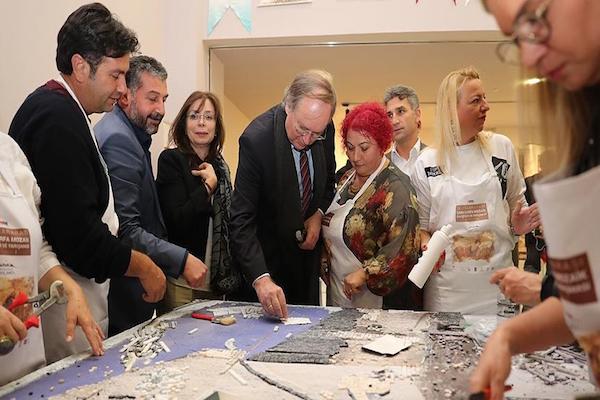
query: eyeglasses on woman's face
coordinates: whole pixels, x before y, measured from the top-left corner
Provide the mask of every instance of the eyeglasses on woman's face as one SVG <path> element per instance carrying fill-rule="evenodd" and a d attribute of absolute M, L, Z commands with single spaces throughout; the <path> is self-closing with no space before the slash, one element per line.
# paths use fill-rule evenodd
<path fill-rule="evenodd" d="M 549 7 L 553 0 L 545 0 L 532 10 L 530 4 L 533 2 L 530 0 L 525 2 L 521 10 L 517 15 L 513 24 L 513 31 L 510 42 L 505 42 L 499 43 L 496 49 L 496 53 L 500 60 L 505 63 L 517 65 L 520 61 L 520 44 L 524 42 L 534 44 L 541 44 L 546 43 L 550 36 L 551 31 L 551 27 L 546 17 Z"/>
<path fill-rule="evenodd" d="M 207 112 L 203 113 L 192 111 L 187 116 L 188 120 L 196 122 L 197 121 L 205 120 L 204 121 L 205 123 L 209 123 L 214 121 L 215 120 L 215 116 L 211 113 Z"/>

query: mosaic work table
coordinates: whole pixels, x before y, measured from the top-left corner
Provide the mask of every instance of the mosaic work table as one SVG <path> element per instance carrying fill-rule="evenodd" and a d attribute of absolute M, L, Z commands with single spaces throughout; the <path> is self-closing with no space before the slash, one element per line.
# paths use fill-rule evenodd
<path fill-rule="evenodd" d="M 468 377 L 477 360 L 481 343 L 496 325 L 497 317 L 464 317 L 455 313 L 422 313 L 402 311 L 364 310 L 342 310 L 334 308 L 290 306 L 290 317 L 309 318 L 312 323 L 304 325 L 288 325 L 263 316 L 258 304 L 207 301 L 193 303 L 105 341 L 106 353 L 100 358 L 83 354 L 71 357 L 37 371 L 0 389 L 0 399 L 204 399 L 219 400 L 264 399 L 307 399 L 322 400 L 345 399 L 458 399 L 467 397 Z M 593 392 L 582 354 L 567 348 L 514 359 L 512 373 L 508 381 L 514 389 L 506 394 L 508 399 L 573 399 L 576 394 Z M 403 340 L 408 348 L 391 357 L 363 350 L 362 346 L 385 335 Z M 191 318 L 191 312 L 200 310 L 218 315 L 234 314 L 238 322 L 228 326 Z M 143 352 L 145 356 L 133 357 L 133 347 Z M 150 337 L 139 334 L 150 330 Z"/>

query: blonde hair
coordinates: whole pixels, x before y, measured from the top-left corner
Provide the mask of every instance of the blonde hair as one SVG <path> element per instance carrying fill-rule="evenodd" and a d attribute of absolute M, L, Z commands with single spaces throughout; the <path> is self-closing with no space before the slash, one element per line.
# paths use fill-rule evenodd
<path fill-rule="evenodd" d="M 450 167 L 457 159 L 457 152 L 456 147 L 460 144 L 461 138 L 461 129 L 457 109 L 460 92 L 460 90 L 466 81 L 480 79 L 478 71 L 472 65 L 458 70 L 450 72 L 442 81 L 438 90 L 434 133 L 437 151 L 437 164 L 443 173 L 450 173 Z M 489 150 L 489 138 L 492 133 L 483 131 L 477 134 L 476 138 L 478 142 L 484 149 Z"/>
<path fill-rule="evenodd" d="M 554 83 L 547 81 L 536 86 L 537 104 L 536 112 L 540 127 L 547 148 L 561 149 L 557 153 L 557 164 L 553 168 L 568 169 L 569 175 L 571 169 L 580 159 L 589 139 L 589 133 L 592 116 L 591 106 L 597 99 L 592 98 L 593 94 L 589 88 L 571 92 Z"/>

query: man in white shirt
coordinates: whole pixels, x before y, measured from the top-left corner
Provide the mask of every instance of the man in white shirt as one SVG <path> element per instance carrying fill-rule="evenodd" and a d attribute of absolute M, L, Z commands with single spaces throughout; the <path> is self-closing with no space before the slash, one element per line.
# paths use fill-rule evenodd
<path fill-rule="evenodd" d="M 401 171 L 410 176 L 416 160 L 421 152 L 426 146 L 420 141 L 419 136 L 421 125 L 421 113 L 419 99 L 414 89 L 410 87 L 400 85 L 396 85 L 386 89 L 384 96 L 384 104 L 386 108 L 388 117 L 392 123 L 394 139 L 393 146 L 387 156 Z"/>

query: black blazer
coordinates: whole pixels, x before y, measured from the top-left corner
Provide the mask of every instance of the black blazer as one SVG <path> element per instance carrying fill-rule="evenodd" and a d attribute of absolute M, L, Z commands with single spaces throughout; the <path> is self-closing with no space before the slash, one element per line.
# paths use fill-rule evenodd
<path fill-rule="evenodd" d="M 314 172 L 313 195 L 306 217 L 301 213 L 300 196 L 295 166 L 291 148 L 284 126 L 286 114 L 283 106 L 277 105 L 253 120 L 239 139 L 239 160 L 231 209 L 231 249 L 237 264 L 249 283 L 264 273 L 269 272 L 272 278 L 284 291 L 289 304 L 318 304 L 318 266 L 320 254 L 320 242 L 313 251 L 300 250 L 296 237 L 296 231 L 303 228 L 304 218 L 310 216 L 319 208 L 325 212 L 333 199 L 335 166 L 334 151 L 334 128 L 331 122 L 326 129 L 326 140 L 316 142 L 311 148 Z"/>
<path fill-rule="evenodd" d="M 159 155 L 156 184 L 159 200 L 168 236 L 170 242 L 185 248 L 195 256 L 204 261 L 208 234 L 209 219 L 212 214 L 212 207 L 207 190 L 201 178 L 191 174 L 192 167 L 187 156 L 177 149 L 166 149 Z"/>

